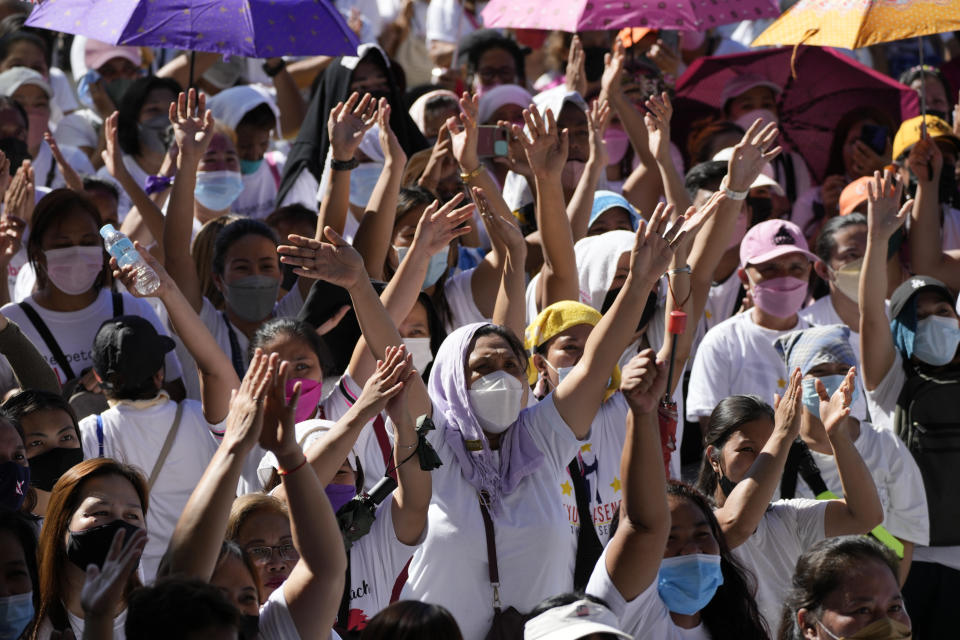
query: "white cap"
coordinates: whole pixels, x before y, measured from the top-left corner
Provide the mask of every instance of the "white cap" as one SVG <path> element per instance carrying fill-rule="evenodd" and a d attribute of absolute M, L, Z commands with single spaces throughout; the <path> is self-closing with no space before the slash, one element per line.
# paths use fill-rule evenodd
<path fill-rule="evenodd" d="M 769 163 L 765 163 L 757 177 L 750 186 L 750 188 L 768 187 L 772 189 L 780 195 L 784 195 L 784 190 L 774 178 L 774 172 Z M 734 147 L 728 147 L 718 151 L 711 160 L 728 162 L 733 155 Z"/>
<path fill-rule="evenodd" d="M 41 74 L 34 70 L 26 67 L 14 67 L 0 74 L 0 95 L 7 96 L 11 96 L 17 89 L 26 84 L 31 84 L 39 87 L 47 94 L 48 98 L 53 98 L 53 91 L 50 84 Z"/>
<path fill-rule="evenodd" d="M 295 424 L 295 433 L 297 441 L 304 452 L 314 443 L 324 438 L 335 425 L 335 422 L 322 419 L 310 419 Z M 257 470 L 258 477 L 263 485 L 266 485 L 275 469 L 279 469 L 279 464 L 273 452 L 267 452 L 260 460 Z M 359 457 L 354 446 L 347 460 L 351 468 L 356 471 L 356 461 Z"/>
<path fill-rule="evenodd" d="M 567 605 L 552 608 L 525 623 L 524 630 L 524 640 L 577 640 L 593 634 L 611 634 L 626 640 L 633 640 L 632 636 L 618 629 L 616 616 L 606 607 L 586 599 L 582 599 Z"/>

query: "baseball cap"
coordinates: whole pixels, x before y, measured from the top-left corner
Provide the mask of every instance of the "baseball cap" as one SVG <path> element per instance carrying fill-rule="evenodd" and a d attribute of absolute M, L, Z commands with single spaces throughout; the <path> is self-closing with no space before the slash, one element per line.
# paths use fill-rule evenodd
<path fill-rule="evenodd" d="M 110 60 L 116 58 L 123 58 L 129 61 L 137 67 L 141 66 L 142 62 L 142 56 L 138 47 L 126 46 L 118 46 L 87 38 L 84 47 L 84 64 L 88 69 L 97 70 Z"/>
<path fill-rule="evenodd" d="M 846 186 L 842 191 L 839 197 L 838 207 L 840 216 L 845 216 L 853 213 L 856 208 L 868 200 L 868 184 L 875 179 L 871 176 L 865 176 L 857 179 Z"/>
<path fill-rule="evenodd" d="M 7 96 L 11 96 L 17 89 L 26 84 L 34 85 L 40 88 L 47 94 L 48 98 L 53 98 L 53 91 L 50 84 L 41 74 L 34 70 L 26 67 L 14 67 L 0 74 L 0 95 Z"/>
<path fill-rule="evenodd" d="M 524 640 L 577 640 L 592 634 L 609 634 L 628 640 L 633 638 L 617 628 L 617 618 L 608 608 L 586 599 L 582 599 L 572 603 L 552 608 L 526 622 L 524 626 Z"/>
<path fill-rule="evenodd" d="M 628 213 L 633 228 L 635 231 L 641 218 L 639 213 L 628 200 L 621 195 L 611 191 L 605 190 L 596 190 L 588 224 L 588 228 L 605 212 L 618 207 L 625 209 Z"/>
<path fill-rule="evenodd" d="M 894 291 L 890 298 L 890 316 L 896 319 L 914 296 L 924 290 L 933 290 L 941 292 L 947 301 L 952 303 L 955 299 L 954 295 L 942 281 L 929 276 L 917 275 L 909 278 Z"/>
<path fill-rule="evenodd" d="M 730 100 L 756 87 L 765 87 L 771 89 L 776 97 L 782 92 L 782 87 L 766 78 L 756 73 L 737 74 L 728 80 L 722 91 L 721 98 L 721 105 L 725 105 Z"/>
<path fill-rule="evenodd" d="M 107 386 L 115 386 L 119 383 L 125 386 L 134 386 L 143 382 L 156 373 L 163 364 L 164 356 L 176 346 L 170 337 L 158 334 L 153 325 L 143 317 L 134 315 L 123 315 L 104 321 L 94 339 L 92 356 L 94 369 Z"/>
<path fill-rule="evenodd" d="M 750 186 L 750 188 L 768 187 L 772 189 L 780 195 L 785 195 L 784 191 L 780 184 L 774 178 L 774 173 L 772 168 L 768 162 L 763 167 L 755 180 Z M 734 147 L 728 147 L 717 151 L 711 160 L 718 161 L 729 162 L 734 152 Z"/>
<path fill-rule="evenodd" d="M 816 256 L 809 251 L 808 244 L 799 227 L 790 221 L 778 219 L 764 221 L 755 225 L 749 229 L 740 244 L 740 263 L 742 267 L 751 264 L 760 264 L 790 253 L 802 253 L 812 261 L 817 261 Z"/>
<path fill-rule="evenodd" d="M 892 156 L 895 161 L 909 151 L 911 147 L 922 138 L 922 129 L 921 124 L 924 120 L 923 116 L 917 116 L 903 122 L 895 135 L 892 146 Z M 925 119 L 928 136 L 935 140 L 942 139 L 950 141 L 959 152 L 960 150 L 960 139 L 953 132 L 949 124 L 941 118 L 933 115 L 927 115 Z"/>

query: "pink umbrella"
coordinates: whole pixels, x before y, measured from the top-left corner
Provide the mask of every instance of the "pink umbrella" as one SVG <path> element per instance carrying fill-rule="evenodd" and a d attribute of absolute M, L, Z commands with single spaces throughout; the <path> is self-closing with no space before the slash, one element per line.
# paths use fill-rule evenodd
<path fill-rule="evenodd" d="M 668 1 L 646 0 L 566 0 L 555 4 L 541 0 L 491 0 L 482 12 L 485 26 L 499 28 L 523 28 L 574 32 L 590 30 L 607 30 L 631 27 L 641 27 L 701 31 L 717 26 L 738 21 L 780 16 L 778 0 L 672 0 Z"/>
<path fill-rule="evenodd" d="M 792 46 L 723 56 L 705 57 L 694 62 L 677 82 L 673 136 L 683 149 L 689 125 L 701 117 L 722 112 L 722 89 L 732 79 L 741 74 L 757 74 L 783 87 L 777 104 L 781 134 L 781 144 L 798 152 L 806 159 L 816 179 L 823 180 L 835 126 L 844 114 L 857 107 L 872 106 L 887 112 L 896 123 L 920 114 L 917 93 L 892 79 L 830 49 L 800 46 L 796 54 L 796 78 L 791 73 Z"/>

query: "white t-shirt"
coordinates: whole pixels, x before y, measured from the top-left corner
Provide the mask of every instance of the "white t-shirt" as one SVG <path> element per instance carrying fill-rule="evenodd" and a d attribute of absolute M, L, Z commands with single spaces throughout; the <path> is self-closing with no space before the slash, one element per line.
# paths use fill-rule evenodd
<path fill-rule="evenodd" d="M 475 22 L 468 17 L 459 0 L 431 0 L 428 7 L 426 19 L 426 34 L 427 44 L 434 40 L 451 43 L 458 43 L 461 39 L 479 28 L 482 23 L 481 11 L 486 2 L 477 2 Z"/>
<path fill-rule="evenodd" d="M 752 536 L 744 543 L 732 550 L 733 554 L 742 565 L 752 573 L 757 582 L 756 599 L 759 611 L 773 634 L 779 628 L 783 602 L 790 588 L 797 561 L 802 554 L 812 545 L 825 537 L 824 518 L 828 501 L 794 499 L 776 501 L 770 505 Z"/>
<path fill-rule="evenodd" d="M 299 640 L 300 636 L 289 610 L 282 586 L 273 591 L 259 611 L 258 635 L 260 640 Z"/>
<path fill-rule="evenodd" d="M 733 316 L 737 310 L 736 303 L 742 284 L 735 270 L 725 281 L 712 283 L 708 295 L 703 314 L 699 320 L 695 336 L 692 344 L 688 365 L 694 361 L 699 346 L 707 332 L 717 325 Z"/>
<path fill-rule="evenodd" d="M 625 600 L 614 584 L 606 568 L 606 549 L 596 564 L 585 590 L 588 594 L 602 599 L 618 618 L 620 630 L 639 638 L 647 638 L 659 640 L 709 640 L 712 636 L 702 623 L 691 629 L 684 629 L 674 624 L 667 607 L 659 595 L 656 577 L 644 592 L 629 602 Z"/>
<path fill-rule="evenodd" d="M 61 172 L 57 166 L 49 147 L 46 143 L 41 143 L 36 157 L 31 161 L 35 174 L 36 186 L 54 189 L 65 187 L 66 183 Z M 81 177 L 94 174 L 94 169 L 88 157 L 81 150 L 71 146 L 59 145 L 62 154 L 67 162 Z"/>
<path fill-rule="evenodd" d="M 495 531 L 502 606 L 528 612 L 546 597 L 572 590 L 575 555 L 575 539 L 570 535 L 568 518 L 557 496 L 565 468 L 575 455 L 580 444 L 557 411 L 551 395 L 523 412 L 511 429 L 525 429 L 544 456 L 542 466 L 524 478 L 512 493 L 502 496 L 501 512 L 491 511 Z M 425 541 L 414 555 L 402 597 L 439 604 L 447 608 L 457 620 L 465 640 L 482 640 L 489 630 L 493 615 L 493 595 L 489 579 L 485 532 L 476 488 L 466 480 L 450 447 L 442 436 L 447 422 L 436 408 L 432 414 L 437 428 L 428 437 L 444 464 L 432 473 L 433 494 L 428 516 L 429 528 Z"/>
<path fill-rule="evenodd" d="M 942 250 L 945 251 L 960 249 L 960 211 L 951 207 L 943 206 L 942 240 Z"/>
<path fill-rule="evenodd" d="M 119 183 L 110 174 L 106 166 L 99 169 L 96 173 L 97 178 L 110 182 L 115 185 L 119 192 L 118 207 L 117 209 L 119 220 L 122 223 L 133 206 L 132 200 Z M 148 174 L 137 162 L 135 158 L 124 153 L 122 156 L 122 161 L 130 174 L 134 182 L 144 188 Z"/>
<path fill-rule="evenodd" d="M 57 125 L 54 134 L 55 141 L 61 146 L 65 145 L 79 148 L 84 147 L 97 148 L 99 140 L 97 134 L 103 123 L 102 119 L 91 109 L 79 109 L 63 118 Z"/>
<path fill-rule="evenodd" d="M 787 371 L 783 360 L 774 347 L 775 340 L 780 336 L 795 330 L 809 328 L 807 322 L 800 318 L 792 329 L 782 331 L 763 328 L 754 323 L 752 311 L 736 315 L 722 322 L 707 333 L 701 343 L 692 367 L 686 402 L 686 415 L 688 420 L 696 422 L 700 416 L 709 416 L 720 401 L 733 394 L 755 394 L 769 404 L 773 404 L 775 393 L 784 393 L 787 381 Z"/>
<path fill-rule="evenodd" d="M 114 618 L 113 633 L 113 640 L 125 640 L 125 625 L 127 614 L 127 610 L 125 609 Z M 85 625 L 84 619 L 78 617 L 67 610 L 67 618 L 75 638 L 82 638 Z M 38 640 L 49 640 L 54 630 L 52 625 L 49 620 L 45 618 L 40 624 L 37 633 Z"/>
<path fill-rule="evenodd" d="M 349 553 L 350 563 L 350 598 L 348 624 L 351 630 L 362 630 L 373 616 L 389 605 L 394 585 L 398 576 L 419 545 L 426 538 L 427 526 L 417 544 L 408 546 L 397 539 L 392 518 L 393 495 L 380 504 L 376 512 L 376 519 L 367 535 L 355 542 Z"/>
<path fill-rule="evenodd" d="M 581 464 L 589 498 L 589 507 L 594 526 L 601 543 L 605 547 L 609 540 L 612 521 L 622 499 L 622 491 L 620 475 L 620 462 L 625 440 L 626 420 L 629 408 L 622 394 L 618 391 L 602 404 L 592 424 L 589 438 L 581 443 L 576 457 Z M 575 490 L 568 470 L 562 474 L 561 499 L 570 524 L 570 529 L 576 541 L 579 531 L 580 523 Z"/>
<path fill-rule="evenodd" d="M 278 178 L 282 175 L 285 157 L 278 152 L 268 152 L 255 173 L 242 176 L 244 188 L 237 200 L 230 207 L 231 213 L 254 219 L 263 219 L 276 209 L 275 204 Z M 273 168 L 269 163 L 273 161 Z"/>
<path fill-rule="evenodd" d="M 81 371 L 93 365 L 92 356 L 93 341 L 102 323 L 114 317 L 111 289 L 103 288 L 93 303 L 84 309 L 68 312 L 53 311 L 42 307 L 29 296 L 25 299 L 43 320 L 56 340 L 72 369 L 74 376 L 79 376 Z M 53 370 L 62 384 L 71 378 L 63 371 L 37 330 L 17 303 L 9 303 L 0 308 L 0 312 L 19 325 L 24 334 L 30 339 Z M 149 321 L 160 335 L 168 335 L 148 302 L 122 292 L 123 314 L 140 316 Z M 181 364 L 172 350 L 165 357 L 165 381 L 172 381 L 181 377 Z M 15 384 L 7 361 L 4 357 L 0 362 L 0 388 L 9 389 Z"/>
<path fill-rule="evenodd" d="M 152 581 L 183 509 L 217 448 L 217 444 L 203 415 L 201 403 L 190 400 L 184 400 L 180 425 L 167 457 L 150 493 L 150 502 L 146 520 L 149 537 L 141 561 L 145 580 Z M 176 415 L 177 403 L 168 399 L 147 408 L 137 408 L 134 403 L 122 402 L 100 414 L 103 428 L 103 455 L 137 467 L 148 477 L 152 473 Z M 80 428 L 85 459 L 100 457 L 97 429 L 97 415 L 81 419 Z"/>
<path fill-rule="evenodd" d="M 457 273 L 444 282 L 444 292 L 450 310 L 451 318 L 450 323 L 446 328 L 448 332 L 471 323 L 480 322 L 491 322 L 490 318 L 485 318 L 476 305 L 472 289 L 472 278 L 476 271 L 476 267 Z"/>

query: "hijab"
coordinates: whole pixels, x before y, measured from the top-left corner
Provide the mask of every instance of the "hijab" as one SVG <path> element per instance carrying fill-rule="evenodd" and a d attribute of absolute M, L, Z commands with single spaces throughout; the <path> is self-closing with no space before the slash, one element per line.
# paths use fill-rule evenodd
<path fill-rule="evenodd" d="M 600 311 L 616 275 L 617 265 L 622 254 L 631 251 L 635 242 L 635 234 L 624 230 L 615 230 L 598 235 L 583 238 L 574 245 L 579 282 L 580 301 Z"/>

